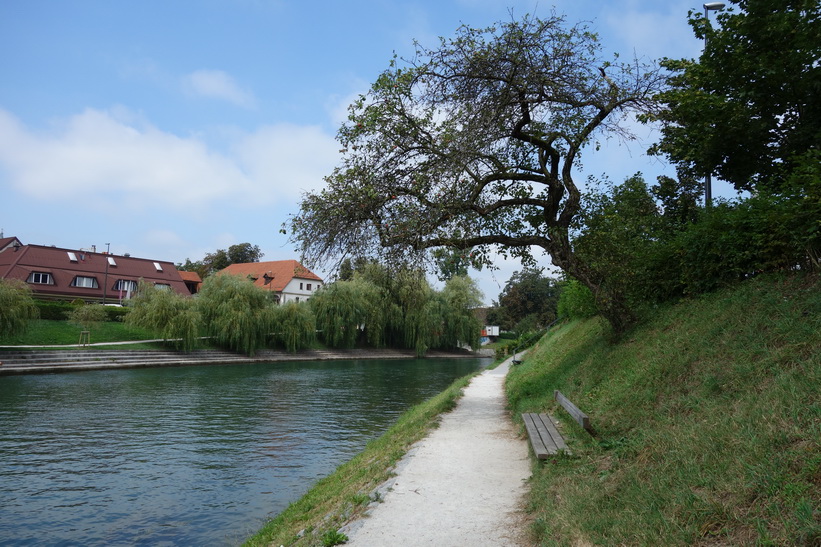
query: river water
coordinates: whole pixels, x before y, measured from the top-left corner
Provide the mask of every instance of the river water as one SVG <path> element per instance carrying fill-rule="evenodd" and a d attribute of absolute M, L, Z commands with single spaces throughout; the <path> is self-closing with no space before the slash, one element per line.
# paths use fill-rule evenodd
<path fill-rule="evenodd" d="M 489 359 L 426 359 L 422 360 L 357 360 L 118 370 L 0 377 L 0 545 L 237 545 L 261 527 L 264 522 L 304 494 L 311 485 L 362 450 L 366 443 L 386 431 L 403 411 L 446 388 L 455 379 L 488 365 Z"/>

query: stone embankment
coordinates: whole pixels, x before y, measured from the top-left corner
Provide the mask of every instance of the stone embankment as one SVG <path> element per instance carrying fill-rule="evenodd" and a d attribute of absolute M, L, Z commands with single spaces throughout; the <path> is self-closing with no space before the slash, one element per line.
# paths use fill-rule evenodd
<path fill-rule="evenodd" d="M 0 351 L 0 375 L 76 371 L 102 369 L 171 366 L 217 365 L 288 361 L 305 361 L 339 359 L 403 359 L 416 357 L 413 351 L 364 349 L 344 350 L 307 350 L 294 353 L 270 350 L 259 351 L 252 356 L 221 350 L 199 350 L 188 352 L 148 350 L 92 349 L 50 350 L 32 349 Z M 428 352 L 426 358 L 488 357 L 493 355 L 481 352 Z"/>

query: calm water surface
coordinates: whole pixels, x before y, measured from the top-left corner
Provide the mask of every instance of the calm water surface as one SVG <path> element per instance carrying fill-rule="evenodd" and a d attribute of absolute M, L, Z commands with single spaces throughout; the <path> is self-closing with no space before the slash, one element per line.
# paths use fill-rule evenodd
<path fill-rule="evenodd" d="M 361 360 L 97 371 L 79 373 L 0 377 L 0 545 L 236 545 L 305 492 L 315 482 L 363 449 L 366 443 L 388 429 L 403 411 L 446 388 L 453 380 L 489 364 L 489 359 Z"/>

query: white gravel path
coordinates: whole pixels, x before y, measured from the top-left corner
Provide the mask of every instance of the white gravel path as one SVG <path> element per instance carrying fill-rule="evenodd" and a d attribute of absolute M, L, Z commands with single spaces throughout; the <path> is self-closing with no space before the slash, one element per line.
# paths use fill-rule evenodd
<path fill-rule="evenodd" d="M 342 530 L 350 537 L 346 545 L 355 547 L 404 545 L 457 546 L 523 546 L 524 528 L 523 497 L 527 489 L 526 481 L 530 476 L 530 462 L 526 439 L 518 436 L 506 410 L 503 383 L 510 364 L 510 359 L 493 370 L 489 370 L 474 378 L 466 389 L 456 408 L 442 418 L 441 425 L 411 449 L 397 467 L 397 475 L 380 488 L 384 500 L 372 505 L 366 518 L 351 523 Z"/>

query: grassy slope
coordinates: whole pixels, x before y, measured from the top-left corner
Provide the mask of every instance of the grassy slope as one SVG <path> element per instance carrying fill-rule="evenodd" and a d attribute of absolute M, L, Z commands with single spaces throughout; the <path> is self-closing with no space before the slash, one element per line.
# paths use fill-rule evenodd
<path fill-rule="evenodd" d="M 21 335 L 0 337 L 0 345 L 65 345 L 78 343 L 83 328 L 68 321 L 46 320 L 39 319 L 31 322 L 26 332 Z M 143 329 L 126 325 L 121 322 L 108 321 L 95 324 L 90 329 L 91 343 L 143 340 L 148 340 L 156 337 L 151 333 Z M 134 346 L 127 346 L 128 349 L 134 349 Z"/>
<path fill-rule="evenodd" d="M 756 279 L 736 288 L 660 310 L 653 320 L 614 344 L 608 342 L 606 327 L 599 319 L 576 322 L 551 332 L 508 377 L 508 393 L 514 413 L 545 409 L 561 420 L 575 455 L 535 464 L 529 503 L 534 519 L 533 533 L 540 544 L 748 544 L 817 545 L 821 543 L 821 285 L 818 277 L 798 276 Z M 553 389 L 559 389 L 590 415 L 597 437 L 591 437 L 554 406 Z"/>

